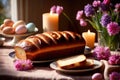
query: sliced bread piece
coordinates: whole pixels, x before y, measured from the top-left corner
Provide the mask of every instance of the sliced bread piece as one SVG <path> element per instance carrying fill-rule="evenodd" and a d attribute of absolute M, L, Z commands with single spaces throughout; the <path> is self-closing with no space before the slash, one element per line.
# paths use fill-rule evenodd
<path fill-rule="evenodd" d="M 88 62 L 87 65 L 86 62 L 86 56 L 84 55 L 76 55 L 78 56 L 74 56 L 67 58 L 58 60 L 57 63 L 60 68 L 65 69 L 71 69 L 84 66 L 86 64 L 87 66 L 88 63 L 89 64 Z"/>
<path fill-rule="evenodd" d="M 90 68 L 94 66 L 94 60 L 92 59 L 86 59 L 86 63 L 82 66 L 84 67 L 79 67 L 85 69 L 86 68 Z"/>

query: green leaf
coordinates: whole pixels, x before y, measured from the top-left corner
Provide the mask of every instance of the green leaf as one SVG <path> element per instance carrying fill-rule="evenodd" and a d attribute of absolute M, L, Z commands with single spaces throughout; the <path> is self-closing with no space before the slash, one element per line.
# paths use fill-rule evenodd
<path fill-rule="evenodd" d="M 85 20 L 87 21 L 91 24 L 93 28 L 97 30 L 96 24 L 90 20 L 88 19 Z"/>

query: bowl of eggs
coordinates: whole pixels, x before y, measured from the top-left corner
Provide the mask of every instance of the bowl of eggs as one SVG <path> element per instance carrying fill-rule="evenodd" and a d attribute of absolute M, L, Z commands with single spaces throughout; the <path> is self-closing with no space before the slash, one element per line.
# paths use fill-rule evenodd
<path fill-rule="evenodd" d="M 12 41 L 10 43 L 11 46 L 13 46 L 19 41 L 24 38 L 37 32 L 38 32 L 38 28 L 36 27 L 34 23 L 31 22 L 26 24 L 25 21 L 21 20 L 19 20 L 15 22 L 10 19 L 5 19 L 3 23 L 0 27 L 0 31 L 2 32 L 2 35 L 9 37 L 13 37 Z"/>

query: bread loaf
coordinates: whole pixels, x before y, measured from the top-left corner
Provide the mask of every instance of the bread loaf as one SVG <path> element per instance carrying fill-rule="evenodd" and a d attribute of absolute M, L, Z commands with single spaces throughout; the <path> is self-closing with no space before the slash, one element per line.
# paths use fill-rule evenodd
<path fill-rule="evenodd" d="M 84 53 L 85 44 L 85 40 L 82 37 L 82 36 L 74 32 L 68 31 L 52 31 L 50 32 L 46 32 L 27 37 L 26 39 L 22 40 L 16 44 L 14 48 L 15 50 L 15 54 L 18 59 L 23 59 L 40 60 L 48 60 L 62 58 L 75 55 L 79 54 Z"/>

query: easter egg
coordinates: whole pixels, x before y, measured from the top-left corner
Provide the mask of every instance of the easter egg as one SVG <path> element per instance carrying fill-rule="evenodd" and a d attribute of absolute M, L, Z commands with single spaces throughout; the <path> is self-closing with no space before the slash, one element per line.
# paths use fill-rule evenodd
<path fill-rule="evenodd" d="M 4 34 L 14 34 L 14 29 L 11 27 L 4 27 L 2 31 Z"/>
<path fill-rule="evenodd" d="M 18 34 L 23 34 L 27 32 L 27 29 L 25 25 L 20 25 L 15 28 L 15 33 Z"/>
<path fill-rule="evenodd" d="M 103 80 L 103 77 L 101 73 L 96 73 L 92 75 L 92 80 Z"/>
<path fill-rule="evenodd" d="M 34 32 L 35 28 L 36 27 L 34 23 L 28 23 L 26 26 L 26 27 L 29 33 L 30 32 Z"/>
<path fill-rule="evenodd" d="M 18 21 L 13 24 L 13 25 L 14 30 L 17 26 L 21 25 L 25 25 L 25 22 L 22 20 L 20 20 Z"/>
<path fill-rule="evenodd" d="M 14 23 L 11 19 L 5 19 L 4 22 L 5 26 L 11 26 L 11 28 Z"/>
<path fill-rule="evenodd" d="M 3 30 L 4 27 L 6 27 L 5 24 L 1 24 L 0 29 L 1 30 Z"/>

